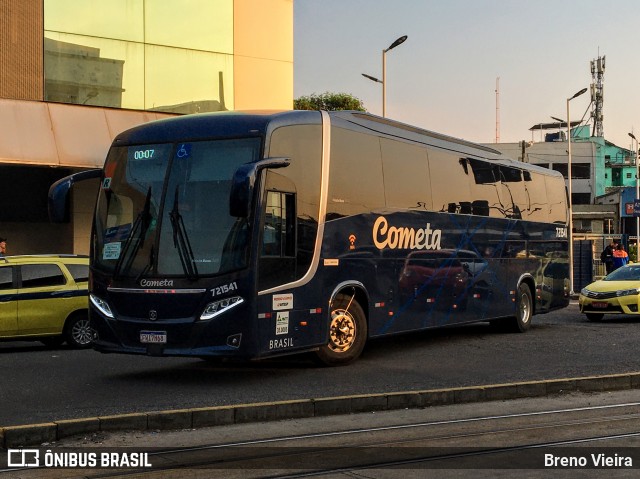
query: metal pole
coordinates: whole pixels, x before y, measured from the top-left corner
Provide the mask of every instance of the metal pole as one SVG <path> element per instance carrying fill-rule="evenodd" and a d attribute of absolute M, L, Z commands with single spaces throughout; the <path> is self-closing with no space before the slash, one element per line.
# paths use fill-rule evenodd
<path fill-rule="evenodd" d="M 573 219 L 572 196 L 572 161 L 570 115 L 570 102 L 571 98 L 568 98 L 566 104 L 567 111 L 568 155 L 568 168 L 567 172 L 568 182 L 569 221 L 569 229 L 568 233 L 569 243 L 569 269 L 570 291 L 570 295 L 573 296 L 574 292 L 574 275 L 573 268 L 574 264 L 573 253 Z"/>
<path fill-rule="evenodd" d="M 640 171 L 638 168 L 638 153 L 639 147 L 637 139 L 633 133 L 628 133 L 632 140 L 631 148 L 633 149 L 633 143 L 635 139 L 636 145 L 634 152 L 634 157 L 636 172 L 636 185 L 634 203 L 634 215 L 636 214 L 635 209 L 635 201 L 640 199 L 640 180 L 639 175 Z M 636 216 L 636 261 L 638 261 L 640 254 L 640 216 Z"/>
<path fill-rule="evenodd" d="M 382 87 L 383 91 L 382 102 L 382 117 L 386 117 L 386 50 L 382 50 Z"/>
<path fill-rule="evenodd" d="M 570 101 L 586 92 L 588 88 L 584 88 L 571 97 L 567 99 L 567 121 L 568 143 L 568 169 L 567 173 L 568 179 L 569 223 L 569 230 L 568 234 L 569 240 L 569 265 L 570 287 L 570 296 L 574 294 L 574 268 L 573 247 L 573 213 L 572 190 L 572 169 L 571 132 L 570 109 Z"/>
<path fill-rule="evenodd" d="M 640 180 L 638 177 L 640 170 L 638 170 L 638 141 L 635 137 L 632 139 L 636 140 L 636 147 L 635 151 L 636 163 L 636 200 L 640 199 Z M 639 249 L 640 243 L 640 216 L 636 216 L 636 260 L 637 262 L 640 255 L 640 247 Z M 630 144 L 633 145 L 633 140 Z"/>

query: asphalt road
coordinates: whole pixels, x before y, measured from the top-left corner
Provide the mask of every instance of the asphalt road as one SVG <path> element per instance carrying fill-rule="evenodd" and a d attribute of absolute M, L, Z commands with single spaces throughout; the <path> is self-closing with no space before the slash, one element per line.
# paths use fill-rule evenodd
<path fill-rule="evenodd" d="M 640 371 L 640 318 L 621 317 L 599 323 L 589 323 L 572 304 L 565 310 L 535 317 L 530 331 L 525 334 L 498 333 L 486 323 L 401 336 L 370 342 L 360 359 L 352 365 L 336 368 L 317 367 L 304 358 L 289 358 L 242 364 L 213 364 L 198 359 L 166 358 L 101 354 L 91 350 L 47 349 L 38 343 L 0 343 L 0 362 L 2 369 L 2 386 L 0 390 L 0 427 L 125 413 L 373 393 L 379 393 L 575 377 Z"/>

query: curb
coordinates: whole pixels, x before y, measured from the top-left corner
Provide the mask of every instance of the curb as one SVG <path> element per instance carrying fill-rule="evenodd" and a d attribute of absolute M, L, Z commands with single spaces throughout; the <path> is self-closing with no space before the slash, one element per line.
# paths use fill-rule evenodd
<path fill-rule="evenodd" d="M 284 401 L 149 412 L 55 421 L 48 423 L 4 427 L 0 429 L 0 448 L 10 448 L 38 445 L 77 435 L 109 431 L 140 430 L 164 430 L 193 429 L 244 423 L 306 418 L 332 415 L 416 408 L 477 402 L 548 396 L 576 392 L 599 392 L 640 388 L 640 372 L 632 373 L 526 382 L 427 390 Z"/>

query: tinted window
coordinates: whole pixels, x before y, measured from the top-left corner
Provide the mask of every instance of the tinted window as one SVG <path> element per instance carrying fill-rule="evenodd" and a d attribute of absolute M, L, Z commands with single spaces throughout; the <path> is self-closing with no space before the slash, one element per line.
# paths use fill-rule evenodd
<path fill-rule="evenodd" d="M 564 179 L 557 177 L 539 177 L 539 181 L 544 178 L 546 185 L 546 191 L 549 203 L 548 215 L 543 219 L 539 219 L 539 221 L 544 221 L 562 223 L 566 223 L 568 218 L 567 201 L 567 194 Z"/>
<path fill-rule="evenodd" d="M 60 267 L 54 264 L 37 264 L 33 265 L 24 265 L 21 267 L 22 281 L 22 288 L 31 288 L 53 286 L 66 284 L 66 280 Z"/>
<path fill-rule="evenodd" d="M 68 264 L 67 267 L 70 273 L 76 282 L 83 282 L 88 281 L 89 273 L 89 269 L 88 265 L 76 264 Z"/>
<path fill-rule="evenodd" d="M 426 150 L 424 147 L 383 138 L 380 140 L 384 177 L 384 187 L 387 206 L 393 208 L 411 208 L 432 209 L 431 193 L 428 180 L 429 176 Z"/>
<path fill-rule="evenodd" d="M 501 165 L 499 169 L 501 184 L 500 195 L 505 217 L 520 219 L 522 218 L 522 210 L 525 209 L 527 204 L 522 171 L 517 168 Z"/>
<path fill-rule="evenodd" d="M 500 166 L 492 164 L 490 162 L 472 158 L 467 158 L 459 160 L 467 165 L 469 179 L 471 184 L 472 204 L 472 213 L 481 216 L 504 217 L 508 215 L 512 205 L 510 204 L 505 205 L 501 198 L 502 194 Z"/>
<path fill-rule="evenodd" d="M 278 191 L 268 191 L 266 195 L 266 202 L 262 235 L 261 254 L 259 262 L 259 289 L 265 289 L 290 282 L 302 276 L 296 273 L 296 246 L 295 195 L 291 193 L 285 193 Z M 269 173 L 268 187 L 279 181 L 276 174 Z M 306 273 L 306 264 L 303 269 Z"/>
<path fill-rule="evenodd" d="M 256 137 L 230 140 L 200 141 L 172 144 L 151 144 L 111 148 L 104 168 L 105 176 L 98 198 L 94 232 L 94 263 L 97 268 L 124 276 L 137 277 L 148 272 L 172 275 L 208 275 L 222 273 L 245 266 L 247 245 L 247 223 L 230 215 L 229 201 L 233 174 L 240 165 L 254 161 L 260 156 L 261 139 Z M 164 188 L 167 165 L 171 165 L 165 192 Z"/>
<path fill-rule="evenodd" d="M 523 185 L 525 192 L 525 202 L 521 207 L 521 212 L 523 220 L 537 221 L 544 222 L 551 221 L 549 217 L 550 212 L 550 208 L 547 196 L 547 191 L 545 183 L 545 177 L 532 171 L 529 175 L 525 175 L 525 180 Z"/>
<path fill-rule="evenodd" d="M 385 203 L 380 144 L 378 137 L 334 127 L 331 133 L 331 166 L 328 203 L 327 208 L 328 219 L 333 219 L 337 217 L 367 213 L 384 207 Z"/>
<path fill-rule="evenodd" d="M 483 199 L 482 195 L 475 197 L 469 187 L 473 180 L 469 178 L 469 170 L 465 160 L 456 155 L 438 150 L 430 150 L 428 154 L 430 181 L 433 198 L 433 210 L 454 213 L 472 214 L 472 201 Z"/>
<path fill-rule="evenodd" d="M 0 290 L 13 289 L 13 284 L 12 280 L 13 272 L 13 267 L 0 267 Z"/>
<path fill-rule="evenodd" d="M 322 131 L 320 125 L 296 125 L 277 128 L 271 136 L 269 148 L 269 157 L 286 157 L 291 159 L 289 167 L 268 172 L 266 183 L 266 190 L 295 193 L 296 194 L 283 194 L 280 200 L 284 201 L 288 215 L 295 215 L 296 225 L 292 223 L 292 218 L 288 216 L 287 232 L 295 232 L 295 263 L 292 268 L 294 276 L 289 278 L 288 273 L 277 276 L 271 276 L 272 265 L 282 270 L 290 267 L 288 259 L 286 268 L 282 260 L 261 258 L 259 288 L 264 288 L 303 277 L 311 265 L 316 242 L 320 207 L 321 170 L 322 162 Z M 288 246 L 294 246 L 291 241 Z M 274 265 L 268 264 L 273 261 Z"/>
<path fill-rule="evenodd" d="M 279 257 L 291 257 L 295 256 L 295 222 L 293 215 L 295 212 L 295 198 L 293 194 L 274 191 L 269 191 L 267 194 L 267 200 L 263 231 L 262 256 Z"/>
<path fill-rule="evenodd" d="M 261 142 L 259 138 L 245 138 L 234 140 L 220 140 L 178 144 L 170 170 L 161 229 L 157 272 L 161 274 L 184 274 L 192 270 L 204 275 L 221 273 L 244 266 L 247 243 L 246 234 L 238 234 L 240 222 L 230 214 L 229 201 L 233 175 L 240 165 L 254 161 L 258 158 Z M 141 249 L 139 257 L 144 268 L 152 251 Z M 229 262 L 227 257 L 235 258 L 233 262 Z"/>

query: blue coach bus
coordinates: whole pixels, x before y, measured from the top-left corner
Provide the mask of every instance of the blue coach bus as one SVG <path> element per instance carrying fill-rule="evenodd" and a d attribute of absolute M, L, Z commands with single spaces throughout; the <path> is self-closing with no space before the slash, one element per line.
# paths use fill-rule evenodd
<path fill-rule="evenodd" d="M 113 142 L 102 170 L 91 240 L 90 320 L 98 335 L 93 347 L 106 353 L 233 358 L 259 358 L 313 351 L 321 362 L 330 365 L 348 364 L 360 355 L 368 338 L 486 320 L 523 333 L 530 327 L 532 315 L 567 306 L 569 299 L 567 200 L 563 177 L 557 172 L 506 159 L 495 150 L 361 112 L 290 111 L 270 114 L 220 113 L 185 116 L 148 123 L 121 133 Z M 53 185 L 49 194 L 52 217 L 61 217 L 67 190 L 80 178 L 71 176 Z"/>

